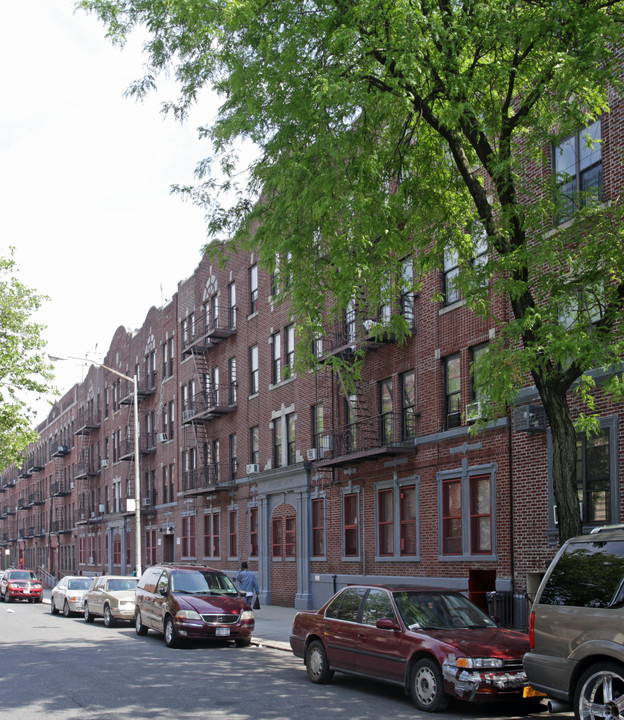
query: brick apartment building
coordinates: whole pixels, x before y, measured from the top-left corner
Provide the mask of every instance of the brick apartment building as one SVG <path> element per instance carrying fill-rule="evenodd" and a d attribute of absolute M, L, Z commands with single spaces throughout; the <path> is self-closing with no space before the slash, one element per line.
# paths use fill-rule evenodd
<path fill-rule="evenodd" d="M 302 373 L 293 370 L 296 332 L 287 304 L 277 302 L 270 276 L 257 267 L 255 256 L 239 252 L 222 268 L 205 257 L 167 305 L 150 309 L 142 327 L 133 334 L 119 327 L 101 366 L 92 366 L 86 377 L 54 405 L 22 467 L 9 467 L 0 476 L 0 542 L 6 561 L 63 573 L 130 573 L 136 561 L 134 384 L 107 369 L 138 379 L 139 457 L 142 566 L 159 561 L 204 562 L 234 573 L 244 559 L 257 574 L 264 602 L 306 608 L 319 606 L 338 587 L 357 581 L 418 581 L 462 590 L 486 608 L 486 592 L 515 597 L 521 606 L 524 593 L 533 591 L 558 542 L 551 480 L 549 433 L 535 389 L 526 387 L 513 411 L 476 436 L 468 432 L 481 407 L 471 381 L 471 363 L 487 346 L 496 330 L 473 315 L 452 289 L 453 262 L 426 278 L 421 291 L 372 312 L 354 307 L 317 342 L 317 357 L 349 356 L 357 346 L 365 349 L 363 374 L 355 389 L 348 392 L 340 374 L 327 368 Z M 600 399 L 603 432 L 596 438 L 579 437 L 579 484 L 587 527 L 621 520 L 622 406 Z M 621 125 L 607 117 L 602 124 L 603 145 L 589 170 L 604 177 L 603 198 L 613 197 L 621 190 Z M 374 335 L 371 328 L 393 312 L 403 312 L 414 330 L 404 345 Z M 510 309 L 501 301 L 495 313 L 503 322 Z M 442 288 L 446 302 L 431 302 Z"/>

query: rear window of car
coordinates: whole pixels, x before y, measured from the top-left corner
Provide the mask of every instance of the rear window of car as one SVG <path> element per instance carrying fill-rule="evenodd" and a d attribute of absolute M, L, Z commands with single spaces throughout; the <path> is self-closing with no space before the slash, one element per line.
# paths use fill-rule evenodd
<path fill-rule="evenodd" d="M 326 617 L 350 622 L 357 622 L 358 613 L 362 598 L 366 590 L 365 588 L 348 588 L 338 595 L 327 608 L 325 614 Z"/>
<path fill-rule="evenodd" d="M 138 581 L 135 577 L 130 579 L 115 579 L 109 580 L 107 587 L 108 591 L 121 591 L 132 590 L 136 588 Z"/>
<path fill-rule="evenodd" d="M 92 582 L 91 578 L 85 577 L 86 578 L 73 579 L 69 581 L 67 587 L 71 590 L 88 590 Z"/>
<path fill-rule="evenodd" d="M 570 544 L 561 556 L 552 571 L 539 599 L 539 604 L 602 608 L 620 606 L 624 601 L 624 542 L 620 541 L 595 541 Z"/>

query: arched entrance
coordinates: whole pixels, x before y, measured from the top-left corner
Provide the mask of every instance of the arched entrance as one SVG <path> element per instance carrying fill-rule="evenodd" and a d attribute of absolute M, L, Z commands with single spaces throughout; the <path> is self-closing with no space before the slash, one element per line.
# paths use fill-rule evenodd
<path fill-rule="evenodd" d="M 283 503 L 275 507 L 271 515 L 270 532 L 271 604 L 288 607 L 294 607 L 297 590 L 297 539 L 296 535 L 297 519 L 295 507 L 287 503 Z"/>

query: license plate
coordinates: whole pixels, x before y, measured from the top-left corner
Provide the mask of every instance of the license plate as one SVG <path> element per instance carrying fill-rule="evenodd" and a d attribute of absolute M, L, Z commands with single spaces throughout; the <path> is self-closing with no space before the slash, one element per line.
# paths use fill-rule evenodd
<path fill-rule="evenodd" d="M 216 636 L 229 636 L 230 634 L 230 628 L 226 627 L 217 627 L 216 630 Z"/>
<path fill-rule="evenodd" d="M 527 685 L 523 689 L 523 697 L 526 698 L 544 697 L 547 695 L 540 691 L 539 691 L 532 687 Z"/>
<path fill-rule="evenodd" d="M 27 588 L 23 590 L 23 593 L 26 594 L 30 594 L 30 589 Z"/>

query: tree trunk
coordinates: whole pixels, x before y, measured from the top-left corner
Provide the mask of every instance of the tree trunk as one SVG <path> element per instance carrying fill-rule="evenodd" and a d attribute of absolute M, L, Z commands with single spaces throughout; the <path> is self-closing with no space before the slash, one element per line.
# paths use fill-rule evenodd
<path fill-rule="evenodd" d="M 559 539 L 561 543 L 571 537 L 581 534 L 582 526 L 577 481 L 577 468 L 576 433 L 567 399 L 567 391 L 560 386 L 554 387 L 545 381 L 543 376 L 537 372 L 533 374 L 551 428 L 553 449 L 553 463 L 552 467 L 553 485 L 558 523 Z"/>

